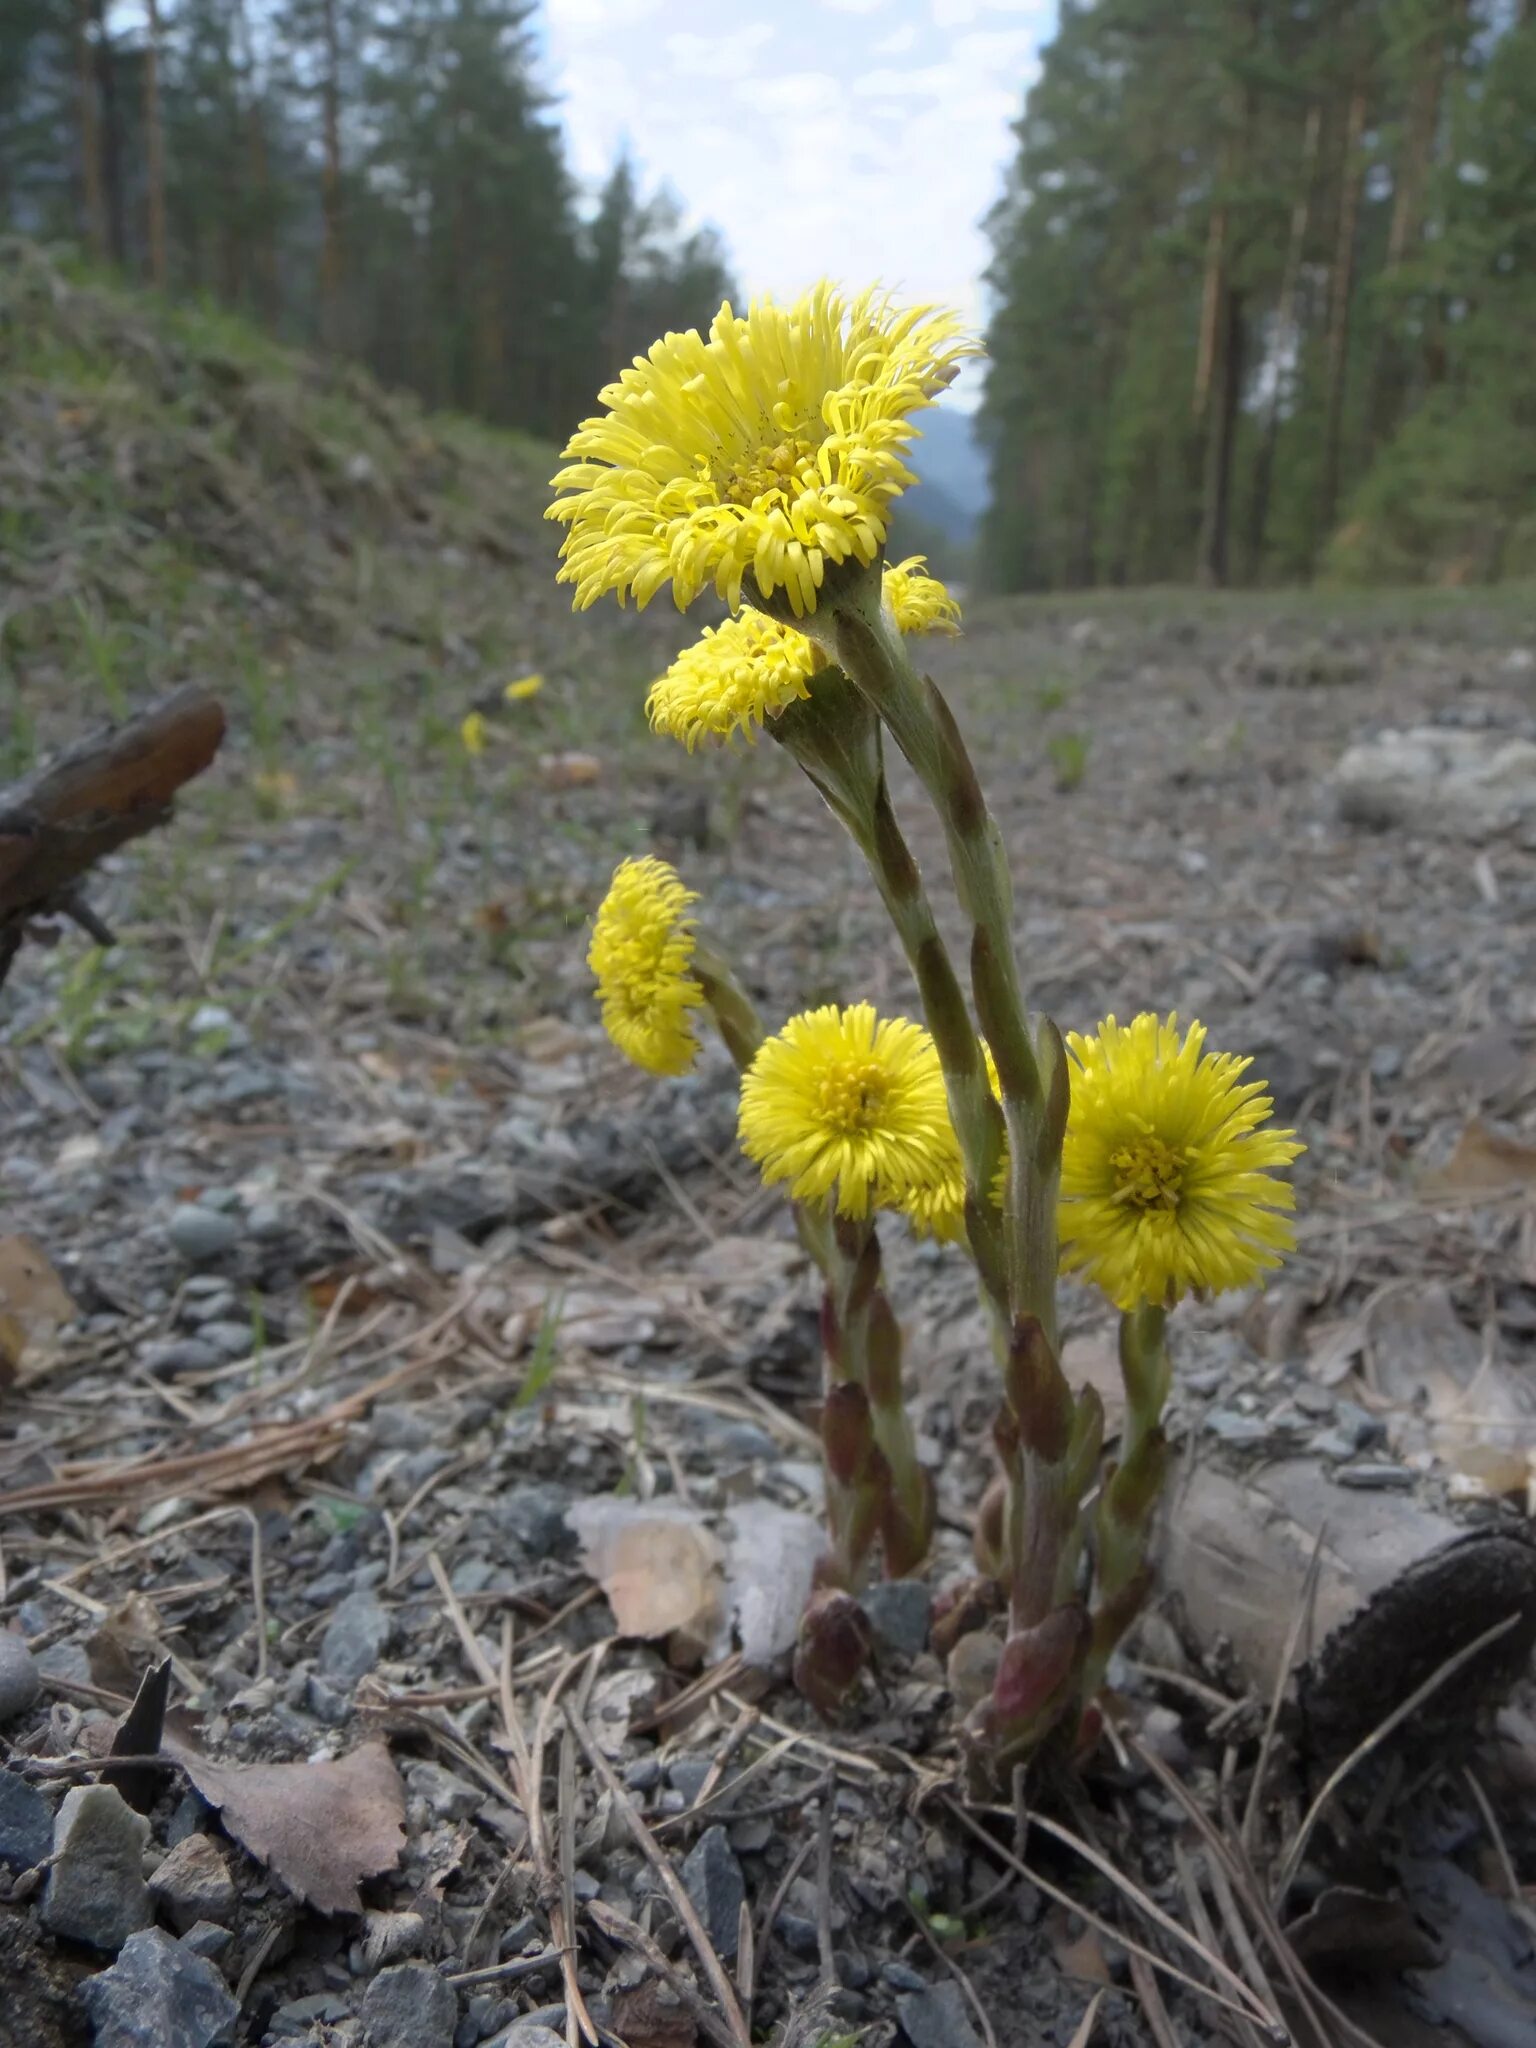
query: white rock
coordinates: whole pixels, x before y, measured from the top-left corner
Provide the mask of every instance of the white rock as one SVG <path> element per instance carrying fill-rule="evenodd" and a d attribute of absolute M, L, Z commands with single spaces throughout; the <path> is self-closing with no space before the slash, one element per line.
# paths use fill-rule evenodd
<path fill-rule="evenodd" d="M 1383 827 L 1403 826 L 1429 834 L 1480 840 L 1523 827 L 1536 828 L 1536 743 L 1496 732 L 1422 726 L 1404 731 L 1390 730 L 1348 749 L 1332 772 L 1341 812 L 1351 821 Z"/>

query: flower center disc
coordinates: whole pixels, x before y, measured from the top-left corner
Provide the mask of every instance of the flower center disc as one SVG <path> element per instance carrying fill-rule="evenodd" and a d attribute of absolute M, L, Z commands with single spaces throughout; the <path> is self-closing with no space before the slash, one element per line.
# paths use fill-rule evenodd
<path fill-rule="evenodd" d="M 879 1123 L 884 1107 L 887 1089 L 887 1076 L 879 1061 L 850 1061 L 821 1076 L 818 1086 L 819 1106 L 827 1125 L 840 1135 L 850 1136 L 867 1132 Z"/>
<path fill-rule="evenodd" d="M 794 436 L 761 453 L 757 461 L 729 473 L 721 484 L 721 497 L 742 507 L 750 507 L 767 497 L 786 499 L 799 494 L 801 468 L 814 458 L 815 444 L 802 436 Z"/>
<path fill-rule="evenodd" d="M 1178 1209 L 1185 1162 L 1185 1154 L 1151 1134 L 1142 1134 L 1112 1153 L 1109 1158 L 1117 1179 L 1115 1199 L 1123 1204 L 1146 1211 Z"/>

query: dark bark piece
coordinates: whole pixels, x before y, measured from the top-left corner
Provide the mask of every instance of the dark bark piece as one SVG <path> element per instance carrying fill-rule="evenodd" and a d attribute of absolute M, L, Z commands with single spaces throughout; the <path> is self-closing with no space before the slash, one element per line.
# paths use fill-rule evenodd
<path fill-rule="evenodd" d="M 1405 1493 L 1355 1492 L 1337 1485 L 1321 1460 L 1300 1457 L 1236 1473 L 1189 1460 L 1172 1476 L 1160 1567 L 1162 1589 L 1175 1599 L 1188 1632 L 1205 1649 L 1225 1640 L 1246 1682 L 1266 1701 L 1280 1678 L 1286 1646 L 1320 1534 L 1319 1576 L 1310 1621 L 1298 1643 L 1296 1688 L 1310 1745 L 1323 1759 L 1343 1756 L 1460 1650 L 1512 1614 L 1520 1617 L 1508 1633 L 1484 1649 L 1414 1714 L 1403 1735 L 1411 1747 L 1443 1746 L 1474 1733 L 1481 1711 L 1497 1701 L 1524 1669 L 1536 1644 L 1536 1542 L 1520 1518 L 1484 1510 L 1476 1521 Z"/>
<path fill-rule="evenodd" d="M 171 1660 L 167 1657 L 159 1665 L 146 1669 L 132 1703 L 113 1736 L 110 1754 L 115 1757 L 153 1757 L 160 1748 L 172 1670 Z M 139 1763 L 106 1765 L 101 1772 L 103 1782 L 115 1785 L 127 1803 L 140 1813 L 148 1813 L 159 1795 L 163 1773 L 157 1766 Z"/>
<path fill-rule="evenodd" d="M 92 866 L 119 847 L 169 821 L 176 792 L 210 764 L 222 740 L 226 722 L 221 705 L 205 691 L 189 685 L 131 719 L 87 737 L 21 783 L 0 790 L 0 983 L 33 918 L 69 916 L 103 945 L 111 936 L 79 899 L 78 888 Z"/>

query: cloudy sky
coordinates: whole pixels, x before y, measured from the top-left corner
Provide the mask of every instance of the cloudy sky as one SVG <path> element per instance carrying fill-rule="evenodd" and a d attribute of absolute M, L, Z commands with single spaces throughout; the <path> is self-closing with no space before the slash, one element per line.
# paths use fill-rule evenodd
<path fill-rule="evenodd" d="M 665 180 L 699 218 L 720 226 L 744 290 L 793 294 L 825 271 L 853 285 L 879 280 L 911 296 L 957 304 L 975 321 L 983 315 L 980 275 L 989 253 L 980 226 L 1011 153 L 1009 126 L 1035 73 L 1037 50 L 1054 26 L 1055 0 L 780 0 L 760 8 L 751 0 L 545 0 L 546 76 L 559 97 L 575 170 L 585 180 L 600 181 L 626 140 L 647 186 Z"/>

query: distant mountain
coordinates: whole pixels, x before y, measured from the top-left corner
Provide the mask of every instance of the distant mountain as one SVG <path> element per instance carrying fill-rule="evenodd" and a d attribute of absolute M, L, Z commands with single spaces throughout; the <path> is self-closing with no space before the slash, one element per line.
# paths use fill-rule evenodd
<path fill-rule="evenodd" d="M 907 460 L 919 479 L 918 486 L 902 498 L 902 515 L 940 533 L 959 546 L 970 544 L 989 499 L 987 457 L 974 432 L 974 416 L 941 404 L 920 414 L 922 432 Z"/>

